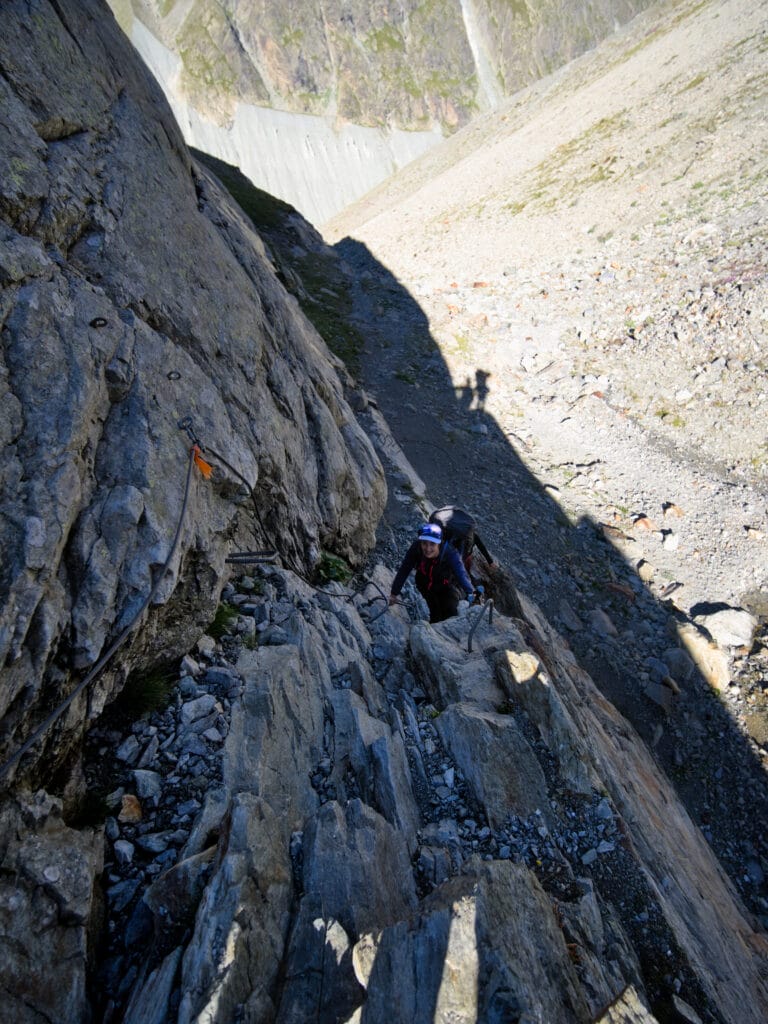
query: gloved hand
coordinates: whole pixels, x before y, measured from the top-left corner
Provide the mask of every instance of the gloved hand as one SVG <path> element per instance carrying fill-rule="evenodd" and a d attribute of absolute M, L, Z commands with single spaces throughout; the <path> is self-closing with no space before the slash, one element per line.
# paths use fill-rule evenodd
<path fill-rule="evenodd" d="M 476 592 L 473 592 L 468 595 L 467 600 L 469 605 L 471 606 L 475 600 L 477 596 Z"/>

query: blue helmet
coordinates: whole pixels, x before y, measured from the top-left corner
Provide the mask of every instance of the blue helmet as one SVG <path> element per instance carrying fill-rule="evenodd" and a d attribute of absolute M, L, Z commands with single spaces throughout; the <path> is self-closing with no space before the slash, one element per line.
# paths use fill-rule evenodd
<path fill-rule="evenodd" d="M 427 522 L 419 528 L 417 540 L 422 541 L 426 541 L 431 543 L 440 544 L 442 540 L 442 528 L 437 524 Z"/>

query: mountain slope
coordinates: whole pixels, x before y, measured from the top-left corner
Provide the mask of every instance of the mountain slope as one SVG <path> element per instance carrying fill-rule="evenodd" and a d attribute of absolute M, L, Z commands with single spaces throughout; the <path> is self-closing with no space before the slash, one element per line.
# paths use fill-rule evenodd
<path fill-rule="evenodd" d="M 324 232 L 331 242 L 348 235 L 362 243 L 408 288 L 429 317 L 431 330 L 456 383 L 479 367 L 496 374 L 489 401 L 508 408 L 521 358 L 538 358 L 537 371 L 553 362 L 547 393 L 556 394 L 556 374 L 599 377 L 607 405 L 639 426 L 653 446 L 669 447 L 703 468 L 763 487 L 768 469 L 764 414 L 768 407 L 765 228 L 768 163 L 765 122 L 765 4 L 711 3 L 665 3 L 649 11 L 595 52 L 521 94 L 502 111 L 479 120 L 339 216 Z"/>
<path fill-rule="evenodd" d="M 161 5 L 147 0 L 113 0 L 112 6 L 125 31 L 165 91 L 188 143 L 240 167 L 256 185 L 292 203 L 313 222 L 320 223 L 485 109 L 496 106 L 501 99 L 592 46 L 648 5 L 648 0 L 594 0 L 566 3 L 561 0 L 530 0 L 513 4 L 491 0 L 406 0 L 378 6 L 310 0 L 289 7 L 269 0 L 246 4 L 230 0 L 175 0 Z"/>

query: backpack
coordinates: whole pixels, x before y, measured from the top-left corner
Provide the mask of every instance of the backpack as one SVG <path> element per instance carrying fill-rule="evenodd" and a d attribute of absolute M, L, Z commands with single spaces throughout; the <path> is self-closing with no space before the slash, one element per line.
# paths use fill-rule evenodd
<path fill-rule="evenodd" d="M 434 511 L 429 518 L 429 522 L 438 525 L 443 529 L 443 541 L 455 548 L 466 563 L 470 556 L 475 543 L 475 532 L 476 522 L 470 514 L 463 510 L 454 506 L 446 506 Z"/>

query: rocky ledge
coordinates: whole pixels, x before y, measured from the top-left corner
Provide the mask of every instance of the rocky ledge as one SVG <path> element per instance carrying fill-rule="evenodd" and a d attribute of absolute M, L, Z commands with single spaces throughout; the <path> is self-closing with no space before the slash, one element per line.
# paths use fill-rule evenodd
<path fill-rule="evenodd" d="M 42 794 L 21 799 L 5 816 L 3 862 L 5 927 L 20 922 L 7 962 L 7 998 L 25 1021 L 25 992 L 37 992 L 36 1012 L 61 1020 L 87 1019 L 87 989 L 103 1019 L 135 1022 L 369 1020 L 416 1021 L 532 1020 L 563 1021 L 761 1021 L 768 1001 L 763 975 L 767 946 L 704 841 L 635 734 L 578 667 L 565 643 L 520 594 L 518 618 L 475 608 L 435 628 L 422 620 L 419 596 L 408 593 L 405 608 L 383 612 L 390 573 L 379 565 L 359 593 L 333 583 L 320 592 L 291 572 L 270 566 L 232 583 L 226 592 L 227 630 L 217 640 L 205 635 L 181 664 L 166 707 L 136 719 L 105 721 L 89 735 L 86 775 L 109 811 L 105 825 L 91 830 L 64 825 L 57 801 Z M 90 967 L 102 904 L 107 944 L 95 970 Z M 66 962 L 72 985 L 53 985 L 49 964 Z"/>

